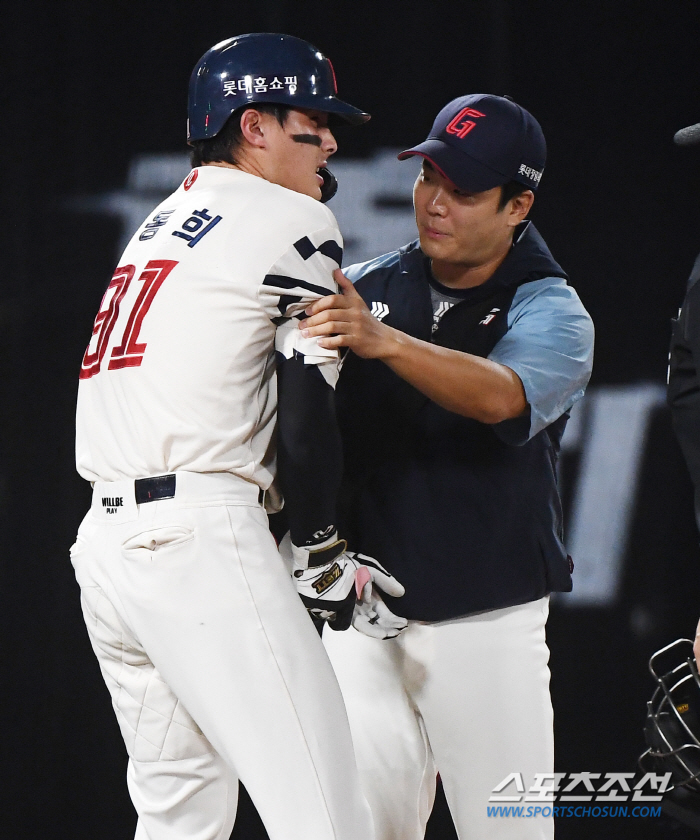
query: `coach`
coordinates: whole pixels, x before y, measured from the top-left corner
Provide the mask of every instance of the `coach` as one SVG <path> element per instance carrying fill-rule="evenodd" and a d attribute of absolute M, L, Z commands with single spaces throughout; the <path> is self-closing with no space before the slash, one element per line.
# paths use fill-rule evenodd
<path fill-rule="evenodd" d="M 300 327 L 327 348 L 350 347 L 337 388 L 345 452 L 345 527 L 358 549 L 380 559 L 406 587 L 406 595 L 388 605 L 410 621 L 404 633 L 389 641 L 325 630 L 324 638 L 346 701 L 365 793 L 373 810 L 378 840 L 418 840 L 424 836 L 439 771 L 460 840 L 551 838 L 552 819 L 488 818 L 486 809 L 493 789 L 511 773 L 521 773 L 526 789 L 553 769 L 553 733 L 545 627 L 550 592 L 571 590 L 571 563 L 564 548 L 556 469 L 559 445 L 572 405 L 582 396 L 592 370 L 593 322 L 533 224 L 526 220 L 545 165 L 546 145 L 540 126 L 530 113 L 505 96 L 471 95 L 452 100 L 438 115 L 427 140 L 398 156 L 424 158 L 413 193 L 419 240 L 391 253 L 335 274 L 343 292 L 314 303 Z"/>

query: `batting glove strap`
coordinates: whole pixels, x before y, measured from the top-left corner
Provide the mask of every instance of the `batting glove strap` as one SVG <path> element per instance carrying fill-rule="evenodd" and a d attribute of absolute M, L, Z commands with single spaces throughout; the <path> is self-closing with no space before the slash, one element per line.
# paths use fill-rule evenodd
<path fill-rule="evenodd" d="M 294 567 L 300 569 L 304 570 L 312 566 L 322 566 L 334 559 L 348 548 L 345 540 L 339 540 L 337 532 L 334 532 L 330 537 L 319 543 L 309 546 L 300 547 L 291 543 L 291 551 Z"/>

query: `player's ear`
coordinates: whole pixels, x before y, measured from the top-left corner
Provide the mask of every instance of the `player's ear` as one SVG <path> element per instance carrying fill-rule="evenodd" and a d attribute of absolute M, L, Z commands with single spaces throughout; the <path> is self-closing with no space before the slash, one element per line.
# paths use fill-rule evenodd
<path fill-rule="evenodd" d="M 508 211 L 509 217 L 508 223 L 514 227 L 526 218 L 534 202 L 534 193 L 530 190 L 526 190 L 512 198 L 509 203 Z"/>
<path fill-rule="evenodd" d="M 241 114 L 240 121 L 240 125 L 242 136 L 251 144 L 259 148 L 264 148 L 267 144 L 265 138 L 265 128 L 263 116 L 260 112 L 253 108 L 248 108 Z"/>

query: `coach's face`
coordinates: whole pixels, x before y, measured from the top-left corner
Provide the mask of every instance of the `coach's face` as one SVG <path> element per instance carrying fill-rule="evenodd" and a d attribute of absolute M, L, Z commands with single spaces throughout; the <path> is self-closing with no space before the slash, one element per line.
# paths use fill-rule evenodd
<path fill-rule="evenodd" d="M 510 247 L 515 226 L 526 216 L 532 201 L 532 193 L 526 193 L 524 200 L 513 199 L 500 211 L 501 186 L 483 192 L 471 193 L 460 189 L 431 165 L 429 161 L 424 160 L 421 172 L 414 186 L 414 206 L 421 247 L 424 253 L 433 260 L 433 267 L 439 277 L 440 264 L 475 268 L 492 263 L 505 255 Z"/>
<path fill-rule="evenodd" d="M 318 173 L 319 169 L 326 166 L 328 159 L 337 149 L 336 141 L 328 125 L 328 113 L 307 109 L 291 109 L 282 127 L 272 116 L 267 125 L 271 153 L 268 179 L 280 185 L 318 200 L 321 196 L 322 177 Z"/>

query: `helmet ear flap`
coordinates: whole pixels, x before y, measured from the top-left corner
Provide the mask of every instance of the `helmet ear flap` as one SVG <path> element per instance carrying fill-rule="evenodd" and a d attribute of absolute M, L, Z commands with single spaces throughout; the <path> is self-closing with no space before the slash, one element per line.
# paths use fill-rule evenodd
<path fill-rule="evenodd" d="M 647 714 L 644 727 L 644 735 L 648 748 L 639 760 L 639 766 L 644 772 L 671 773 L 671 784 L 666 789 L 684 786 L 700 794 L 700 678 L 693 654 L 693 644 L 690 640 L 680 639 L 653 654 L 649 663 L 649 669 L 657 684 L 652 698 L 647 704 Z M 673 666 L 665 673 L 661 673 L 663 667 Z"/>

